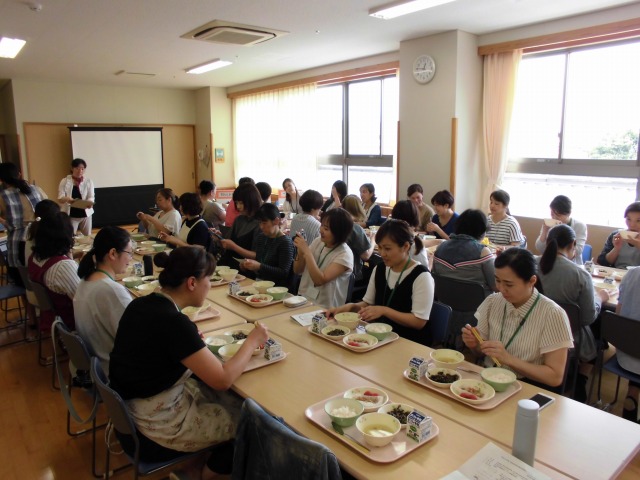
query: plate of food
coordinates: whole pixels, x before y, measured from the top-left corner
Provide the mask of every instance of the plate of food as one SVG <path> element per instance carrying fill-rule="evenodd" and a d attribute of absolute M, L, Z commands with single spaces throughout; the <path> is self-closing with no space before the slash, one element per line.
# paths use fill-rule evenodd
<path fill-rule="evenodd" d="M 460 374 L 455 370 L 433 366 L 431 366 L 427 371 L 425 376 L 428 381 L 432 384 L 439 388 L 450 388 L 451 384 L 461 379 Z"/>
<path fill-rule="evenodd" d="M 379 413 L 385 413 L 390 415 L 396 418 L 400 423 L 402 428 L 406 428 L 407 424 L 407 418 L 410 413 L 414 410 L 413 406 L 407 404 L 397 403 L 389 403 L 377 409 Z"/>
<path fill-rule="evenodd" d="M 346 391 L 343 396 L 345 398 L 351 398 L 359 401 L 363 404 L 365 412 L 373 412 L 377 410 L 388 402 L 388 397 L 387 393 L 380 389 L 373 387 L 356 387 L 358 388 L 353 388 Z"/>
<path fill-rule="evenodd" d="M 492 399 L 495 395 L 495 389 L 483 381 L 472 379 L 461 379 L 451 384 L 450 389 L 453 394 L 462 401 L 469 404 L 476 405 L 484 403 Z"/>
<path fill-rule="evenodd" d="M 229 331 L 223 333 L 226 335 L 232 336 L 235 342 L 246 339 L 250 333 L 250 330 L 237 329 Z"/>
<path fill-rule="evenodd" d="M 135 249 L 135 253 L 139 255 L 146 255 L 153 254 L 156 252 L 155 251 L 152 247 L 148 247 L 144 246 L 143 247 L 139 247 Z"/>
<path fill-rule="evenodd" d="M 245 298 L 245 301 L 251 304 L 263 305 L 266 304 L 270 303 L 273 301 L 273 297 L 269 295 L 265 294 L 253 294 L 255 295 L 250 295 Z"/>
<path fill-rule="evenodd" d="M 356 333 L 347 335 L 343 339 L 343 343 L 351 349 L 356 350 L 364 350 L 369 349 L 378 344 L 378 339 L 372 335 L 366 334 L 361 334 Z"/>

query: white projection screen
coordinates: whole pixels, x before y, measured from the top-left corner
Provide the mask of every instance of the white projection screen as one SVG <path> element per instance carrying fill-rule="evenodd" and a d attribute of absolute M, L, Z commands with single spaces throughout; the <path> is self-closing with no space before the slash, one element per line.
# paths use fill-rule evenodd
<path fill-rule="evenodd" d="M 86 176 L 94 182 L 96 196 L 93 226 L 137 224 L 136 212 L 140 211 L 151 213 L 150 209 L 154 204 L 157 190 L 163 187 L 163 169 L 162 128 L 154 127 L 69 127 L 71 138 L 73 158 L 82 158 L 87 164 Z"/>
<path fill-rule="evenodd" d="M 162 130 L 158 128 L 150 129 L 134 129 L 124 128 L 120 129 L 86 128 L 70 128 L 73 157 L 84 159 L 88 165 L 86 173 L 87 177 L 91 178 L 96 188 L 121 187 L 163 184 Z"/>

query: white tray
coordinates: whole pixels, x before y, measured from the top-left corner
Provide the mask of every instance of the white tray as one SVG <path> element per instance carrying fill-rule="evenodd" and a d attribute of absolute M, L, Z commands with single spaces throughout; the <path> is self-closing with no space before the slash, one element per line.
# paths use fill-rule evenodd
<path fill-rule="evenodd" d="M 231 282 L 229 281 L 224 280 L 214 281 L 212 279 L 211 283 L 211 287 L 217 287 L 225 285 L 227 285 Z M 246 278 L 245 276 L 238 274 L 237 274 L 233 281 L 238 282 L 244 281 Z"/>
<path fill-rule="evenodd" d="M 333 429 L 330 418 L 326 413 L 324 409 L 326 402 L 335 398 L 343 398 L 343 392 L 332 397 L 310 406 L 305 411 L 305 415 L 310 421 L 330 435 L 344 443 L 361 455 L 371 461 L 379 463 L 390 463 L 399 459 L 426 444 L 439 434 L 439 427 L 433 422 L 429 437 L 419 444 L 406 436 L 406 429 L 401 429 L 392 442 L 383 447 L 375 447 L 367 446 L 368 451 L 348 437 L 339 434 Z M 349 427 L 343 427 L 343 431 L 356 439 L 364 445 L 366 444 L 362 435 L 355 426 Z"/>
<path fill-rule="evenodd" d="M 247 302 L 245 297 L 234 295 L 228 293 L 228 296 L 237 300 L 248 306 L 255 308 L 262 308 L 284 302 L 282 301 L 293 296 L 291 293 L 286 293 L 282 299 L 278 300 L 274 300 L 270 302 L 266 303 L 255 303 Z"/>
<path fill-rule="evenodd" d="M 218 317 L 222 314 L 210 304 L 206 308 L 201 310 L 192 321 L 195 323 L 202 321 L 207 320 Z"/>
<path fill-rule="evenodd" d="M 362 353 L 370 351 L 388 344 L 394 342 L 400 338 L 398 334 L 394 332 L 389 333 L 384 340 L 378 342 L 377 344 L 367 348 L 355 348 L 348 345 L 344 343 L 342 337 L 338 340 L 333 339 L 324 335 L 316 333 L 312 331 L 312 326 L 308 326 L 308 331 L 313 335 L 321 338 L 331 343 L 341 347 L 347 350 L 357 353 Z M 328 322 L 327 325 L 329 326 L 338 325 L 337 323 Z M 362 333 L 359 331 L 353 331 L 350 333 Z"/>
<path fill-rule="evenodd" d="M 283 351 L 283 356 L 277 359 L 273 360 L 267 360 L 262 353 L 251 357 L 244 370 L 246 372 L 264 367 L 281 361 L 285 359 L 289 354 Z M 222 363 L 226 363 L 219 355 L 218 357 Z"/>

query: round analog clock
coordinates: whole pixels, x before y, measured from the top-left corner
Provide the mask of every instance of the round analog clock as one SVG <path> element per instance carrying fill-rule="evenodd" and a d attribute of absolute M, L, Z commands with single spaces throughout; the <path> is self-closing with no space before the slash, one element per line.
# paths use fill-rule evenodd
<path fill-rule="evenodd" d="M 414 78 L 417 82 L 421 84 L 425 84 L 431 81 L 435 75 L 436 67 L 434 59 L 428 55 L 420 55 L 414 60 L 413 65 L 413 74 Z"/>

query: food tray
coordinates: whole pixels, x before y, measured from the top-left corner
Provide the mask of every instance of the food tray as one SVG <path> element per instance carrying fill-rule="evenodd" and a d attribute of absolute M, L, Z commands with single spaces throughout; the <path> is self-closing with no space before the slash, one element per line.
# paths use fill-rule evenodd
<path fill-rule="evenodd" d="M 231 282 L 225 280 L 213 281 L 212 279 L 211 283 L 211 287 L 217 287 L 225 285 L 227 285 Z M 246 278 L 245 276 L 238 274 L 233 281 L 238 282 L 244 281 Z"/>
<path fill-rule="evenodd" d="M 283 351 L 283 356 L 277 359 L 273 360 L 266 360 L 263 354 L 256 355 L 251 357 L 245 368 L 243 372 L 246 372 L 264 367 L 281 361 L 285 359 L 289 354 Z M 222 363 L 226 363 L 221 357 L 216 354 L 217 357 Z"/>
<path fill-rule="evenodd" d="M 512 384 L 503 392 L 496 392 L 494 397 L 485 403 L 474 405 L 466 402 L 454 395 L 449 388 L 440 388 L 432 384 L 423 376 L 418 382 L 408 377 L 409 370 L 408 369 L 403 372 L 406 379 L 423 387 L 429 389 L 452 399 L 471 408 L 478 410 L 490 410 L 496 407 L 522 389 L 522 385 L 517 380 Z M 478 375 L 463 370 L 457 369 L 457 373 L 459 374 L 461 379 L 472 379 L 482 381 L 480 374 L 481 367 L 478 369 Z M 472 365 L 465 365 L 465 368 L 473 369 Z"/>
<path fill-rule="evenodd" d="M 139 247 L 135 248 L 134 253 L 138 255 L 154 255 L 160 252 L 156 252 L 152 247 L 147 248 L 145 247 Z"/>
<path fill-rule="evenodd" d="M 218 317 L 222 314 L 210 304 L 206 308 L 200 311 L 192 321 L 195 323 L 202 321 L 207 320 Z"/>
<path fill-rule="evenodd" d="M 599 278 L 605 278 L 614 274 L 616 275 L 614 277 L 617 282 L 620 282 L 622 278 L 627 274 L 627 270 L 614 268 L 610 267 L 605 267 L 594 265 L 592 274 L 591 272 L 592 277 Z"/>
<path fill-rule="evenodd" d="M 367 446 L 369 452 L 348 437 L 339 434 L 333 429 L 330 418 L 326 413 L 324 409 L 326 402 L 335 398 L 343 398 L 343 392 L 308 407 L 305 411 L 305 415 L 310 421 L 330 435 L 342 442 L 372 462 L 381 463 L 391 463 L 399 459 L 426 444 L 439 434 L 439 428 L 435 423 L 432 423 L 431 432 L 428 438 L 421 443 L 417 443 L 406 436 L 406 429 L 402 428 L 393 441 L 384 447 L 373 447 Z M 363 437 L 354 424 L 352 427 L 343 427 L 343 431 L 356 439 L 366 445 Z"/>
<path fill-rule="evenodd" d="M 362 353 L 370 351 L 388 344 L 394 342 L 400 338 L 398 334 L 394 332 L 389 333 L 384 340 L 380 341 L 375 345 L 368 348 L 360 348 L 356 349 L 345 344 L 342 339 L 338 340 L 334 340 L 325 336 L 321 334 L 316 333 L 312 331 L 312 326 L 308 326 L 308 331 L 313 335 L 321 338 L 331 343 L 341 347 L 347 350 L 357 353 Z M 360 325 L 355 332 L 353 331 L 350 333 L 365 333 Z M 337 323 L 328 323 L 329 326 L 338 325 Z"/>
<path fill-rule="evenodd" d="M 294 296 L 290 293 L 286 293 L 282 299 L 278 300 L 274 300 L 270 302 L 266 303 L 253 303 L 247 302 L 245 297 L 234 295 L 228 293 L 228 296 L 235 299 L 248 306 L 255 308 L 262 308 L 283 302 L 283 300 Z"/>

